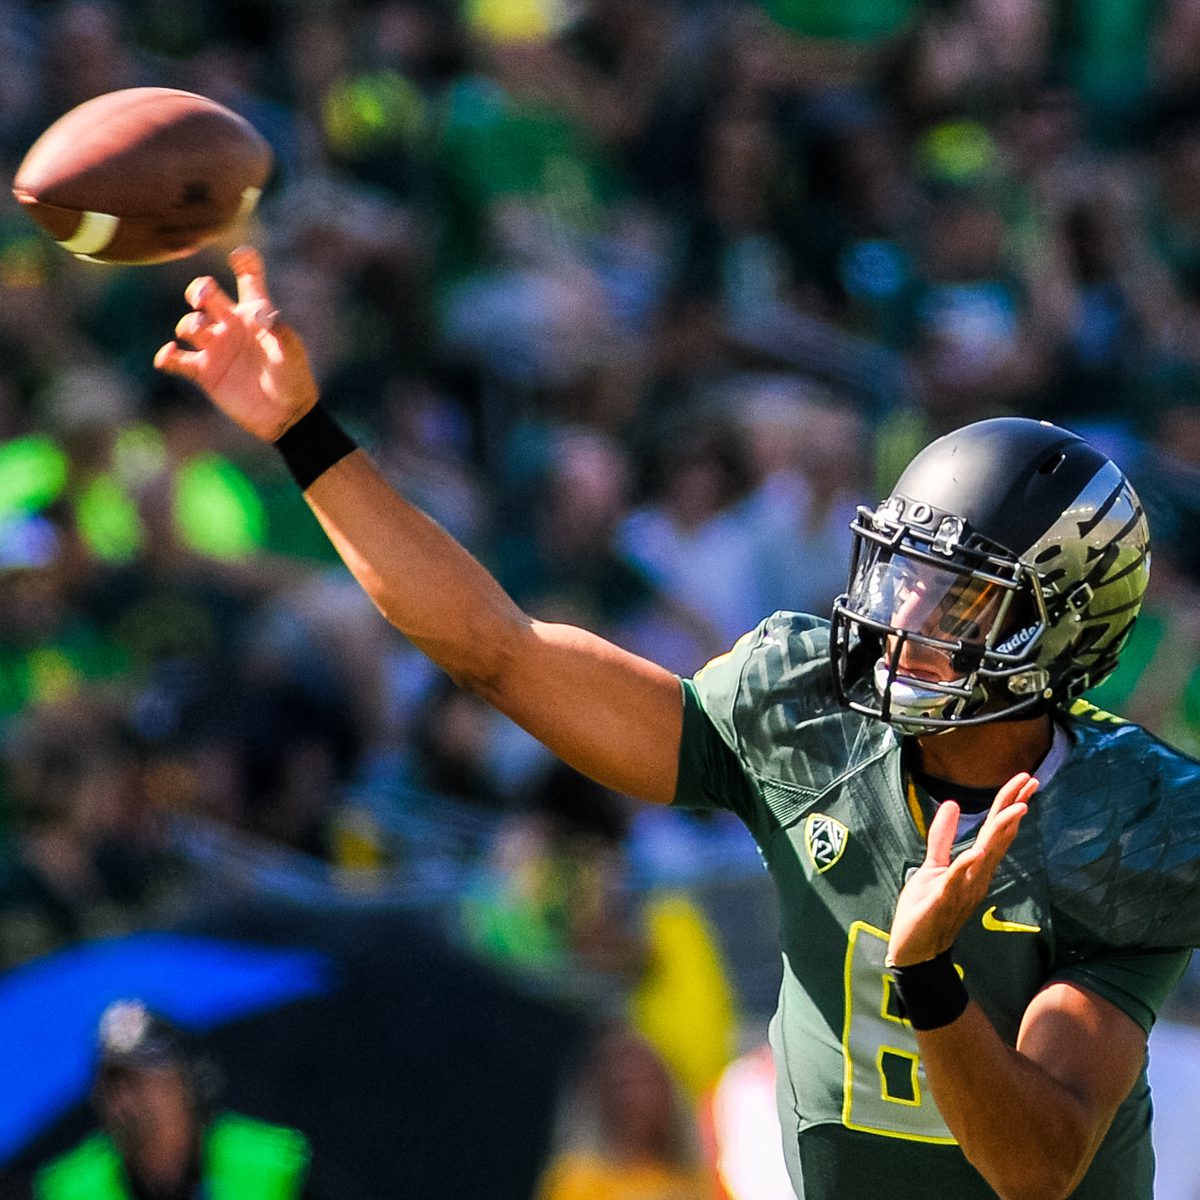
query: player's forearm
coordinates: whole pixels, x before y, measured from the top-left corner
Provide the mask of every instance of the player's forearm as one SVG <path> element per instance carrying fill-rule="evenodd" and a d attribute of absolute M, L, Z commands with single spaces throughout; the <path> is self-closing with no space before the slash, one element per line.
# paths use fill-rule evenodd
<path fill-rule="evenodd" d="M 1038 1065 L 1002 1041 L 981 1008 L 972 1002 L 957 1020 L 939 1029 L 916 1033 L 922 1059 L 937 1107 L 966 1156 L 1004 1200 L 1058 1200 L 1069 1195 L 1088 1166 L 1099 1140 L 1082 1102 Z"/>
<path fill-rule="evenodd" d="M 351 453 L 322 474 L 306 491 L 305 498 L 351 572 L 385 618 L 459 682 L 470 684 L 499 670 L 510 638 L 515 637 L 526 618 L 482 565 L 428 516 L 402 498 L 362 450 Z"/>

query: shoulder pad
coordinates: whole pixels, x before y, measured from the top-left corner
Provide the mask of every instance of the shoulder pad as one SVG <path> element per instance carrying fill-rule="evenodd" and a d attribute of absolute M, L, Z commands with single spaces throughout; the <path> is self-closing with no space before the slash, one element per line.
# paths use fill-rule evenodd
<path fill-rule="evenodd" d="M 1051 785 L 1038 819 L 1046 854 L 1052 903 L 1074 932 L 1099 945 L 1153 949 L 1185 948 L 1200 945 L 1200 764 L 1173 750 L 1138 726 L 1089 708 L 1071 714 L 1076 746 Z"/>
<path fill-rule="evenodd" d="M 696 674 L 694 681 L 699 699 L 724 740 L 760 781 L 779 784 L 814 796 L 896 744 L 896 735 L 885 725 L 850 712 L 840 705 L 833 688 L 829 654 L 829 621 L 807 615 L 779 611 L 738 642 L 729 653 L 718 657 Z"/>

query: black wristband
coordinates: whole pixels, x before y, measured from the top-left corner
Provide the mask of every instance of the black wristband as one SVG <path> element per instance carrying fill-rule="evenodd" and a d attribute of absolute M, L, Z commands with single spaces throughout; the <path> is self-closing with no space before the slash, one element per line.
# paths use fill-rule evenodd
<path fill-rule="evenodd" d="M 947 949 L 929 960 L 907 966 L 893 966 L 889 968 L 894 981 L 901 1014 L 909 1021 L 915 1030 L 928 1031 L 948 1025 L 961 1015 L 969 1002 L 969 994 L 953 962 L 951 949 Z"/>
<path fill-rule="evenodd" d="M 287 468 L 302 490 L 307 490 L 315 480 L 336 463 L 357 448 L 356 444 L 329 413 L 318 403 L 274 441 L 273 445 L 280 453 Z"/>

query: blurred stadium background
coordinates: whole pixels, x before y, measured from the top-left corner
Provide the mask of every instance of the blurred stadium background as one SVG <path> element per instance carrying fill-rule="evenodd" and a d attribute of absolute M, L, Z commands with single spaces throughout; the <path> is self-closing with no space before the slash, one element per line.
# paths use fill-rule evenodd
<path fill-rule="evenodd" d="M 776 607 L 825 613 L 844 579 L 852 505 L 882 494 L 912 451 L 943 429 L 1002 412 L 1049 418 L 1089 435 L 1126 468 L 1150 509 L 1156 539 L 1153 590 L 1120 672 L 1093 699 L 1195 754 L 1200 743 L 1200 0 L 0 0 L 0 156 L 7 179 L 41 129 L 78 102 L 116 88 L 154 83 L 200 91 L 244 114 L 273 144 L 277 168 L 248 238 L 265 251 L 278 304 L 306 339 L 327 399 L 400 487 L 468 545 L 535 614 L 575 620 L 688 673 Z M 279 463 L 150 366 L 196 273 L 226 274 L 223 246 L 160 268 L 101 268 L 70 259 L 8 204 L 0 208 L 0 1173 L 17 1195 L 30 1169 L 86 1132 L 90 1033 L 106 1000 L 137 993 L 204 1037 L 235 1109 L 298 1126 L 367 1195 L 529 1197 L 561 1139 L 574 1070 L 595 1027 L 617 1018 L 646 1035 L 691 1100 L 702 1098 L 732 1058 L 762 1042 L 778 976 L 772 899 L 753 846 L 739 825 L 637 808 L 558 767 L 524 735 L 443 682 L 373 611 L 338 565 Z M 1197 978 L 1190 979 L 1156 1035 L 1162 1198 L 1196 1200 Z"/>

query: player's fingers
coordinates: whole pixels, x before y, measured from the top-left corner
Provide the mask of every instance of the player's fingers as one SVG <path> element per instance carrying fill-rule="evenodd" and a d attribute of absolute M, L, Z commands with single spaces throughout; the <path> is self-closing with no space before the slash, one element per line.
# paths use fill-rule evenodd
<path fill-rule="evenodd" d="M 993 811 L 1004 808 L 1020 799 L 1027 790 L 1029 795 L 1036 789 L 1038 781 L 1027 772 L 1018 772 L 1005 783 L 998 791 L 993 807 Z"/>
<path fill-rule="evenodd" d="M 267 286 L 264 266 L 261 256 L 252 246 L 240 246 L 230 254 L 230 263 L 237 279 L 238 299 L 239 305 L 252 305 L 263 314 L 271 314 L 274 310 Z"/>
<path fill-rule="evenodd" d="M 276 363 L 289 359 L 298 362 L 307 362 L 307 353 L 302 339 L 295 329 L 281 320 L 278 313 L 273 311 L 265 316 L 271 317 L 269 323 L 264 323 L 264 328 L 271 336 L 260 341 L 269 360 Z"/>
<path fill-rule="evenodd" d="M 1017 803 L 1004 811 L 988 834 L 983 849 L 983 857 L 992 864 L 997 864 L 1011 846 L 1019 830 L 1020 824 L 1028 809 L 1024 803 Z"/>
<path fill-rule="evenodd" d="M 1000 788 L 980 830 L 976 845 L 985 843 L 990 832 L 1003 815 L 1018 803 L 1027 803 L 1038 786 L 1038 781 L 1027 773 L 1021 772 L 1015 775 Z"/>
<path fill-rule="evenodd" d="M 195 346 L 199 346 L 209 339 L 209 335 L 218 327 L 219 323 L 212 320 L 206 313 L 199 311 L 193 311 L 184 315 L 177 323 L 175 329 L 175 334 L 178 339 L 189 342 Z"/>
<path fill-rule="evenodd" d="M 199 379 L 202 361 L 201 352 L 185 350 L 172 340 L 164 345 L 155 353 L 153 364 L 157 369 L 194 381 Z"/>
<path fill-rule="evenodd" d="M 958 805 L 953 801 L 947 800 L 940 805 L 929 828 L 925 861 L 926 866 L 945 867 L 949 865 L 951 850 L 957 830 L 960 810 Z"/>
<path fill-rule="evenodd" d="M 970 887 L 980 880 L 985 888 L 1001 860 L 1008 851 L 1016 837 L 1020 824 L 1028 809 L 1024 802 L 1016 802 L 997 815 L 996 819 L 982 829 L 974 845 L 957 858 L 950 872 L 955 881 L 961 880 Z"/>
<path fill-rule="evenodd" d="M 193 280 L 188 286 L 185 293 L 188 303 L 195 309 L 202 311 L 213 320 L 223 320 L 233 312 L 233 303 L 224 291 L 211 276 L 202 276 Z"/>

